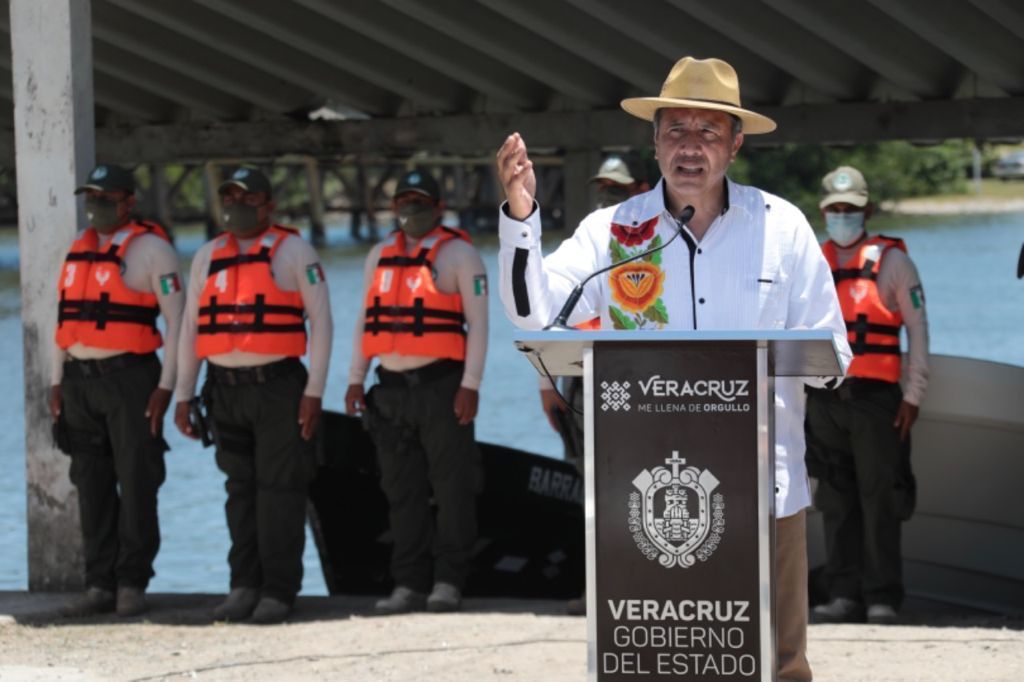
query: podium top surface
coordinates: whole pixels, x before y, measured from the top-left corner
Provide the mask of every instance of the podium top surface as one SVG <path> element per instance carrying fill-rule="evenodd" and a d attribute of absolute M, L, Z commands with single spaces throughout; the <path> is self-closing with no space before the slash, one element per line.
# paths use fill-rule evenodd
<path fill-rule="evenodd" d="M 613 330 L 591 331 L 522 331 L 515 334 L 514 341 L 517 348 L 526 355 L 539 373 L 555 376 L 582 376 L 582 351 L 600 342 L 640 342 L 656 344 L 679 342 L 757 342 L 767 347 L 769 356 L 769 374 L 776 376 L 813 376 L 818 377 L 841 376 L 842 372 L 831 331 L 816 329 L 812 330 L 678 331 L 625 331 Z"/>

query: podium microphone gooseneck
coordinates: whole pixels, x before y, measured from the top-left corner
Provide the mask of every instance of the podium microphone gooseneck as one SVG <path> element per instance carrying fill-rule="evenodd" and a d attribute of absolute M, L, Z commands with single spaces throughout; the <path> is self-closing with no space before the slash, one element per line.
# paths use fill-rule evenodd
<path fill-rule="evenodd" d="M 681 212 L 677 220 L 677 230 L 669 240 L 660 246 L 652 248 L 628 258 L 600 269 L 592 273 L 580 282 L 573 290 L 566 300 L 553 322 L 543 329 L 547 331 L 572 331 L 574 328 L 567 326 L 567 320 L 582 294 L 585 285 L 596 276 L 626 264 L 650 255 L 665 248 L 670 244 L 681 234 L 683 229 L 694 214 L 695 210 L 692 205 L 687 205 Z"/>

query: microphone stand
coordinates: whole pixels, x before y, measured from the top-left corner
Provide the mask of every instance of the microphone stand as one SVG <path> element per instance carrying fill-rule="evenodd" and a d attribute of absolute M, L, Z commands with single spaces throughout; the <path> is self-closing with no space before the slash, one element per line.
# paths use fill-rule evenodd
<path fill-rule="evenodd" d="M 584 287 L 588 282 L 596 276 L 650 255 L 665 248 L 670 244 L 682 233 L 682 229 L 692 217 L 695 211 L 692 205 L 687 205 L 682 211 L 677 221 L 677 229 L 674 235 L 666 242 L 658 247 L 652 248 L 628 258 L 600 269 L 592 273 L 579 283 L 570 294 L 552 323 L 545 327 L 543 331 L 577 331 L 567 325 L 567 320 L 582 295 Z"/>

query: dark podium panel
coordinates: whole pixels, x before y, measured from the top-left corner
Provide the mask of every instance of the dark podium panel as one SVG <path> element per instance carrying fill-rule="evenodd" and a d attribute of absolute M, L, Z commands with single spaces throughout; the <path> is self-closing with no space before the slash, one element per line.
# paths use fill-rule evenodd
<path fill-rule="evenodd" d="M 540 369 L 554 374 L 583 372 L 586 415 L 586 483 L 588 638 L 588 673 L 592 680 L 625 680 L 657 678 L 771 680 L 775 672 L 774 597 L 774 372 L 790 375 L 834 375 L 840 372 L 829 332 L 673 333 L 561 332 L 517 336 L 517 344 Z"/>

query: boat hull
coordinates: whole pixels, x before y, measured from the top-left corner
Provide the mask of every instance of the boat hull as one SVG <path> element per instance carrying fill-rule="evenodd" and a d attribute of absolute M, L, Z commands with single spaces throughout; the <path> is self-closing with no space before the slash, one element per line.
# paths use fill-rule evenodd
<path fill-rule="evenodd" d="M 478 537 L 464 593 L 468 596 L 535 598 L 577 598 L 584 587 L 584 533 L 582 499 L 583 482 L 576 469 L 566 462 L 492 444 L 479 443 L 485 480 L 478 502 Z M 328 590 L 332 594 L 385 594 L 393 587 L 389 574 L 390 539 L 387 501 L 380 487 L 373 444 L 357 418 L 326 411 L 321 466 L 310 493 L 310 516 Z"/>
<path fill-rule="evenodd" d="M 907 594 L 1009 614 L 1024 614 L 1024 466 L 1024 367 L 951 356 L 934 355 L 929 358 L 930 377 L 928 390 L 912 433 L 912 461 L 917 484 L 917 506 L 914 516 L 903 525 L 904 582 Z M 820 514 L 812 511 L 808 524 L 808 563 L 813 567 L 825 563 L 824 537 Z"/>

